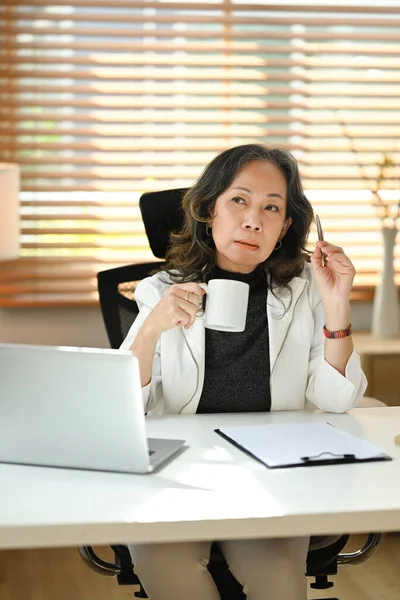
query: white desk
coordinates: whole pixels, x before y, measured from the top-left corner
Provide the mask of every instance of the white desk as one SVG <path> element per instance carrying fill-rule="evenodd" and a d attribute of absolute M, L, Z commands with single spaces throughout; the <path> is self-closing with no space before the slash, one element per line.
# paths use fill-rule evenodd
<path fill-rule="evenodd" d="M 249 538 L 354 532 L 400 530 L 400 447 L 394 445 L 394 436 L 400 432 L 400 407 L 357 409 L 346 415 L 304 412 L 234 415 L 200 415 L 156 418 L 148 421 L 148 436 L 185 438 L 190 447 L 156 474 L 140 476 L 24 466 L 0 465 L 0 548 L 22 548 L 114 543 L 129 541 L 140 542 Z M 380 444 L 396 460 L 384 462 L 275 470 L 269 470 L 233 446 L 213 432 L 214 428 L 225 425 L 277 422 L 309 421 L 314 419 L 327 420 L 349 432 Z"/>

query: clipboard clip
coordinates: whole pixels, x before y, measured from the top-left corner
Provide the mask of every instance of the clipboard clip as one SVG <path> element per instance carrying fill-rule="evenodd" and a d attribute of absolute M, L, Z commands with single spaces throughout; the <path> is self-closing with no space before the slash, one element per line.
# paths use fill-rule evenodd
<path fill-rule="evenodd" d="M 355 461 L 355 454 L 336 454 L 328 451 L 312 456 L 305 456 L 300 458 L 304 463 L 311 462 L 315 460 L 329 460 L 329 457 L 332 457 L 334 459 L 338 459 L 343 462 L 350 461 Z"/>

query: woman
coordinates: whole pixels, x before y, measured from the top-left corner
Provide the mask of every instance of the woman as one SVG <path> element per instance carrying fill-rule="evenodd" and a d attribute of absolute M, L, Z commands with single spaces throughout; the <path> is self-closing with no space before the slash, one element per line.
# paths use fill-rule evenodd
<path fill-rule="evenodd" d="M 140 312 L 122 347 L 132 349 L 139 359 L 145 409 L 147 413 L 173 413 L 236 412 L 303 409 L 307 400 L 325 411 L 344 412 L 354 407 L 365 391 L 366 383 L 351 337 L 349 296 L 355 272 L 353 265 L 342 249 L 327 242 L 318 242 L 310 258 L 304 249 L 313 217 L 313 210 L 303 191 L 295 159 L 287 151 L 252 144 L 231 148 L 214 158 L 183 200 L 185 219 L 182 231 L 172 237 L 165 270 L 141 282 L 135 291 Z M 292 539 L 225 541 L 219 542 L 230 569 L 243 586 L 248 600 L 306 600 L 305 567 L 309 538 Z M 219 596 L 207 568 L 211 542 L 183 544 L 131 546 L 135 570 L 152 600 L 218 600 Z M 199 285 L 213 278 L 229 278 L 249 282 L 250 290 L 246 327 L 242 334 L 207 330 L 199 314 L 204 292 Z"/>

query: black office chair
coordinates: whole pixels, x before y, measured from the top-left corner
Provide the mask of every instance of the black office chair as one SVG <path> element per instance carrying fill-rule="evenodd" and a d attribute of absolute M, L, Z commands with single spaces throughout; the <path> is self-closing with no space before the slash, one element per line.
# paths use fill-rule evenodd
<path fill-rule="evenodd" d="M 162 266 L 163 262 L 130 265 L 98 273 L 98 286 L 102 313 L 111 348 L 119 348 L 138 312 L 138 308 L 134 298 L 134 283 L 144 278 L 152 271 Z M 145 228 L 153 254 L 158 258 L 164 258 L 169 242 L 170 231 L 179 230 L 182 223 L 183 213 L 181 207 L 183 189 L 143 194 L 140 200 L 140 208 Z M 337 566 L 341 564 L 359 564 L 371 556 L 376 549 L 381 539 L 381 534 L 370 533 L 361 550 L 350 553 L 341 553 L 349 538 L 347 534 L 342 536 L 327 547 L 316 549 L 311 545 L 307 560 L 307 576 L 315 578 L 310 587 L 317 589 L 327 589 L 334 585 L 327 577 L 337 574 Z M 97 556 L 91 546 L 81 546 L 79 551 L 83 559 L 93 570 L 104 575 L 116 577 L 120 585 L 139 585 L 139 591 L 135 593 L 136 597 L 147 598 L 145 591 L 135 573 L 128 547 L 120 545 L 111 545 L 115 555 L 115 563 L 110 563 Z M 246 600 L 242 588 L 230 572 L 218 545 L 213 543 L 208 569 L 214 579 L 222 600 Z M 323 600 L 338 600 L 333 598 Z"/>

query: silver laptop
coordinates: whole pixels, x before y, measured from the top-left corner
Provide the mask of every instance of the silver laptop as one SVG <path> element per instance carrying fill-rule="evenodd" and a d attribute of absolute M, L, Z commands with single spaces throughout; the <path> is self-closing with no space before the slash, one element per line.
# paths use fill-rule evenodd
<path fill-rule="evenodd" d="M 87 348 L 0 344 L 0 462 L 136 473 L 150 473 L 182 449 L 185 440 L 165 439 L 147 439 L 138 360 L 131 352 Z"/>

